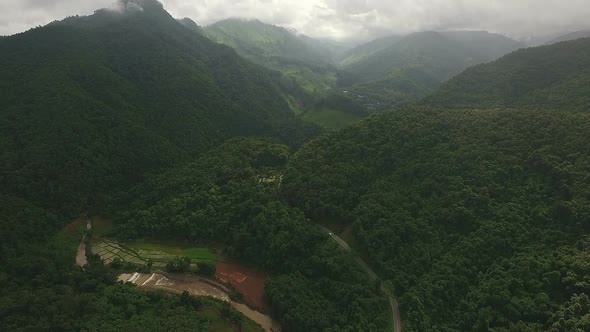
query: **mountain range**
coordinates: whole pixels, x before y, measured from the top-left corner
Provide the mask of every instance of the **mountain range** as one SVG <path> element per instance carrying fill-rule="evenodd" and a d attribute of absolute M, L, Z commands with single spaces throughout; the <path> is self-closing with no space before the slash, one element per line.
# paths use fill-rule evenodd
<path fill-rule="evenodd" d="M 142 11 L 130 6 L 120 10 L 100 10 L 87 17 L 73 17 L 0 40 L 0 86 L 3 92 L 0 97 L 1 141 L 3 156 L 1 184 L 5 192 L 17 192 L 32 200 L 44 202 L 44 206 L 69 206 L 75 210 L 116 187 L 121 188 L 142 179 L 144 175 L 208 150 L 228 138 L 245 135 L 260 135 L 280 138 L 291 144 L 299 144 L 306 136 L 304 127 L 291 111 L 276 83 L 272 73 L 239 57 L 231 48 L 217 44 L 181 25 L 165 11 L 158 1 L 140 1 Z"/>
<path fill-rule="evenodd" d="M 577 39 L 563 42 L 540 47 L 524 49 L 510 54 L 494 62 L 473 67 L 468 69 L 442 85 L 438 91 L 425 99 L 425 103 L 438 107 L 471 108 L 520 107 L 578 110 L 587 110 L 590 106 L 590 70 L 590 39 Z"/>
<path fill-rule="evenodd" d="M 254 316 L 279 321 L 284 331 L 302 332 L 413 331 L 590 331 L 590 149 L 590 39 L 576 33 L 540 47 L 526 48 L 519 42 L 488 32 L 424 32 L 380 38 L 360 46 L 310 38 L 294 31 L 252 20 L 227 20 L 203 27 L 190 19 L 174 19 L 157 0 L 120 0 L 117 6 L 86 16 L 75 16 L 0 39 L 0 277 L 0 331 L 175 331 L 207 332 L 221 330 L 263 332 L 263 328 L 234 309 L 238 306 L 251 313 L 241 289 L 229 289 L 215 271 L 224 265 L 244 287 L 254 279 L 261 304 Z M 226 302 L 203 296 L 196 288 L 205 285 L 222 293 Z M 131 273 L 137 284 L 119 282 L 117 276 Z M 143 286 L 150 280 L 171 294 Z M 138 258 L 147 250 L 150 258 Z"/>

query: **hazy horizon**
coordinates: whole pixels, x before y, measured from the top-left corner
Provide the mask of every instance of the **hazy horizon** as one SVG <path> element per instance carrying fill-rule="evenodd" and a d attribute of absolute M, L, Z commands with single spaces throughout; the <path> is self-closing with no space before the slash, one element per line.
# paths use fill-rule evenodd
<path fill-rule="evenodd" d="M 550 0 L 513 0 L 508 3 L 502 1 L 464 0 L 402 0 L 394 3 L 382 0 L 321 0 L 317 1 L 303 0 L 206 0 L 196 3 L 185 0 L 160 0 L 166 10 L 176 18 L 188 17 L 200 25 L 209 25 L 228 18 L 253 19 L 290 29 L 314 38 L 341 40 L 367 40 L 394 34 L 405 34 L 422 31 L 444 31 L 455 30 L 486 31 L 500 34 L 516 39 L 551 37 L 570 32 L 590 29 L 590 24 L 586 22 L 590 12 L 587 0 L 566 0 L 558 2 Z M 114 6 L 115 0 L 3 0 L 0 4 L 0 35 L 10 35 L 74 15 L 89 15 L 98 9 Z"/>

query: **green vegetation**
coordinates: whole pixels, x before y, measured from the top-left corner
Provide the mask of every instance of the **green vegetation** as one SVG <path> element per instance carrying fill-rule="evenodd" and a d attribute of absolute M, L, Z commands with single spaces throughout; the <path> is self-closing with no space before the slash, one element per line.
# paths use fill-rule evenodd
<path fill-rule="evenodd" d="M 208 331 L 209 323 L 195 314 L 195 306 L 183 304 L 178 297 L 172 297 L 159 292 L 143 292 L 132 286 L 115 283 L 115 276 L 90 256 L 90 264 L 85 271 L 74 265 L 74 255 L 79 237 L 71 238 L 58 232 L 60 223 L 56 216 L 21 199 L 0 194 L 0 234 L 2 234 L 0 262 L 0 279 L 3 285 L 0 289 L 0 331 L 114 331 L 129 330 L 170 331 Z"/>
<path fill-rule="evenodd" d="M 321 47 L 321 43 L 259 22 L 227 21 L 205 29 L 190 20 L 175 21 L 156 0 L 121 0 L 142 6 L 143 10 L 100 10 L 88 17 L 73 17 L 0 40 L 0 308 L 0 331 L 258 331 L 262 329 L 225 304 L 208 299 L 141 290 L 133 285 L 116 282 L 115 273 L 132 268 L 148 269 L 153 266 L 179 272 L 190 270 L 212 278 L 218 256 L 198 243 L 220 243 L 226 255 L 269 272 L 264 291 L 272 315 L 282 323 L 285 331 L 322 332 L 392 331 L 391 308 L 381 289 L 391 290 L 399 302 L 406 331 L 590 331 L 590 155 L 587 146 L 590 141 L 590 39 L 583 39 L 518 51 L 489 64 L 475 66 L 447 83 L 419 106 L 362 118 L 371 112 L 415 101 L 467 66 L 492 59 L 518 47 L 518 43 L 493 34 L 469 32 L 422 33 L 379 40 L 351 51 L 343 61 L 354 73 L 349 75 L 329 65 L 340 46 Z M 321 231 L 314 222 L 339 226 L 379 276 L 369 276 L 356 258 Z M 85 225 L 66 222 L 86 211 L 94 220 L 87 267 L 76 267 L 74 257 Z M 240 58 L 235 51 L 204 38 L 208 30 L 246 56 L 280 73 Z M 304 144 L 321 130 L 302 119 L 342 130 L 330 131 Z"/>
<path fill-rule="evenodd" d="M 230 49 L 214 43 L 177 22 L 155 0 L 144 0 L 144 11 L 117 12 L 101 10 L 89 17 L 74 17 L 0 40 L 0 146 L 3 158 L 0 168 L 1 192 L 15 194 L 43 206 L 74 217 L 88 209 L 92 212 L 101 209 L 115 194 L 176 163 L 189 160 L 234 136 L 253 135 L 276 137 L 295 147 L 318 131 L 305 125 L 290 111 L 272 74 L 242 59 Z"/>
<path fill-rule="evenodd" d="M 226 303 L 220 303 L 216 301 L 207 299 L 203 301 L 205 304 L 199 307 L 198 311 L 200 315 L 206 318 L 211 324 L 209 332 L 234 332 L 238 326 L 241 331 L 248 332 L 265 332 L 262 327 L 247 319 L 243 315 L 238 312 L 231 310 Z"/>
<path fill-rule="evenodd" d="M 365 60 L 374 54 L 393 46 L 403 38 L 403 36 L 392 35 L 387 37 L 379 38 L 363 44 L 357 46 L 341 55 L 337 61 L 340 66 L 346 67 Z"/>
<path fill-rule="evenodd" d="M 382 331 L 387 325 L 387 320 L 382 313 L 390 310 L 387 300 L 374 288 L 365 272 L 360 268 L 351 255 L 343 251 L 316 227 L 308 222 L 302 212 L 288 205 L 280 199 L 276 183 L 261 180 L 281 173 L 290 156 L 289 147 L 272 141 L 249 138 L 231 140 L 194 161 L 154 177 L 132 189 L 112 210 L 122 211 L 116 216 L 115 233 L 120 239 L 151 238 L 162 240 L 182 238 L 193 242 L 212 241 L 224 244 L 227 255 L 267 270 L 274 275 L 268 281 L 266 294 L 274 314 L 288 331 Z"/>
<path fill-rule="evenodd" d="M 585 296 L 589 290 L 586 282 L 590 223 L 590 155 L 585 147 L 590 138 L 590 116 L 586 113 L 555 111 L 497 110 L 479 111 L 407 109 L 372 117 L 346 129 L 320 137 L 302 148 L 291 160 L 285 172 L 281 188 L 284 196 L 315 220 L 352 224 L 354 234 L 364 255 L 382 278 L 391 282 L 400 304 L 404 329 L 420 331 L 478 330 L 493 331 L 585 330 L 588 325 Z M 568 309 L 580 302 L 580 307 L 575 310 Z"/>
<path fill-rule="evenodd" d="M 330 65 L 332 56 L 330 51 L 316 43 L 311 42 L 303 36 L 298 36 L 284 28 L 263 23 L 257 20 L 227 19 L 201 29 L 202 33 L 213 41 L 232 47 L 242 56 L 256 63 L 281 73 L 284 79 L 302 88 L 307 94 L 320 95 L 327 93 L 335 86 L 337 79 L 337 71 L 334 66 Z"/>
<path fill-rule="evenodd" d="M 139 241 L 135 241 L 124 244 L 128 247 L 136 251 L 141 255 L 144 255 L 149 258 L 160 253 L 169 256 L 178 256 L 187 257 L 196 262 L 199 261 L 207 261 L 214 262 L 220 259 L 218 256 L 212 249 L 208 248 L 182 247 L 172 245 L 168 245 Z"/>
<path fill-rule="evenodd" d="M 329 128 L 341 128 L 356 120 L 360 116 L 366 116 L 364 109 L 361 114 L 349 111 L 346 105 L 339 104 L 329 110 L 317 105 L 325 103 L 325 99 L 330 99 L 349 75 L 338 70 L 333 60 L 340 47 L 306 37 L 297 35 L 283 28 L 263 23 L 256 20 L 227 19 L 204 28 L 202 33 L 213 41 L 227 45 L 235 49 L 239 54 L 256 63 L 280 73 L 281 88 L 284 93 L 285 99 L 295 114 L 303 114 L 302 119 L 307 122 Z"/>
<path fill-rule="evenodd" d="M 303 120 L 317 124 L 325 128 L 330 129 L 339 129 L 344 128 L 362 119 L 362 117 L 358 115 L 348 113 L 333 109 L 313 109 L 305 112 L 302 116 Z"/>
<path fill-rule="evenodd" d="M 381 110 L 417 101 L 436 90 L 440 84 L 469 67 L 481 63 L 493 60 L 522 46 L 521 44 L 506 37 L 485 32 L 423 32 L 411 34 L 403 38 L 394 36 L 377 40 L 359 47 L 349 53 L 347 59 L 343 60 L 345 65 L 343 69 L 351 72 L 359 78 L 358 82 L 348 89 L 360 104 L 371 110 Z"/>
<path fill-rule="evenodd" d="M 543 108 L 565 111 L 572 110 L 587 111 L 590 107 L 590 48 L 590 39 L 579 39 L 552 45 L 521 50 L 508 55 L 492 63 L 481 65 L 471 68 L 444 84 L 438 92 L 425 99 L 424 103 L 439 107 L 462 108 L 523 107 L 532 109 Z"/>
<path fill-rule="evenodd" d="M 124 243 L 103 239 L 99 240 L 97 239 L 92 241 L 92 249 L 93 253 L 99 256 L 105 263 L 109 263 L 113 262 L 115 258 L 118 258 L 123 262 L 131 263 L 135 265 L 143 266 L 149 263 L 154 267 L 158 268 L 162 268 L 172 261 L 179 257 L 186 257 L 194 263 L 203 262 L 215 262 L 220 258 L 211 249 L 207 248 L 183 247 L 173 246 L 144 242 L 134 242 Z"/>

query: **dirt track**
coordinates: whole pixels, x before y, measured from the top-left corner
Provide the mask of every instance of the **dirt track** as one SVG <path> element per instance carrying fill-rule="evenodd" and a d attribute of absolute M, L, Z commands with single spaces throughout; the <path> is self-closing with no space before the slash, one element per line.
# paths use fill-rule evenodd
<path fill-rule="evenodd" d="M 77 249 L 76 258 L 76 264 L 81 267 L 85 267 L 88 263 L 86 253 L 86 245 L 85 241 L 86 237 L 86 234 L 84 234 L 80 243 Z M 79 219 L 84 221 L 88 232 L 91 228 L 91 222 L 89 218 L 85 216 L 84 215 L 83 219 Z"/>
<path fill-rule="evenodd" d="M 384 294 L 388 297 L 392 312 L 394 323 L 394 332 L 402 332 L 402 328 L 401 319 L 399 311 L 399 307 L 397 302 L 391 293 L 382 285 L 380 289 Z M 338 243 L 342 248 L 348 251 L 353 251 L 347 243 L 328 229 L 322 226 L 320 226 L 322 230 Z M 359 264 L 367 273 L 373 281 L 374 280 L 379 278 L 374 271 L 360 258 L 357 256 L 355 259 Z"/>

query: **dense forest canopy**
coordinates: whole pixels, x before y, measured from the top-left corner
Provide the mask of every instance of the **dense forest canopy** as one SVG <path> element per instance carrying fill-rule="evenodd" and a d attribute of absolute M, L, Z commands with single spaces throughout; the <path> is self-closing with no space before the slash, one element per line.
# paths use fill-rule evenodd
<path fill-rule="evenodd" d="M 115 231 L 116 236 L 129 239 L 182 239 L 190 242 L 213 241 L 225 244 L 225 252 L 231 256 L 276 273 L 267 283 L 267 296 L 277 317 L 283 322 L 286 331 L 382 331 L 387 324 L 388 303 L 351 256 L 341 250 L 314 225 L 309 223 L 301 211 L 286 204 L 278 195 L 283 169 L 290 156 L 289 149 L 284 145 L 258 139 L 241 138 L 231 140 L 195 161 L 148 180 L 130 191 L 128 197 L 122 198 L 116 223 L 119 227 Z"/>
<path fill-rule="evenodd" d="M 103 268 L 101 262 L 96 262 L 87 267 L 86 272 L 73 264 L 73 253 L 79 239 L 58 232 L 59 217 L 18 198 L 8 195 L 0 195 L 0 234 L 2 234 L 0 262 L 0 280 L 4 286 L 0 288 L 0 331 L 119 331 L 123 330 L 176 331 L 189 331 L 204 332 L 209 331 L 210 322 L 196 314 L 197 302 L 183 303 L 179 297 L 173 297 L 158 292 L 146 293 L 130 285 L 116 284 L 114 273 Z"/>
<path fill-rule="evenodd" d="M 154 1 L 145 1 L 143 11 L 121 11 L 101 10 L 88 17 L 74 17 L 4 39 L 0 43 L 0 143 L 3 159 L 0 176 L 1 190 L 7 193 L 16 193 L 43 206 L 60 209 L 73 215 L 102 200 L 109 192 L 141 181 L 146 175 L 199 155 L 231 137 L 246 135 L 276 136 L 295 147 L 317 130 L 303 125 L 293 114 L 267 71 L 242 59 L 230 48 L 218 45 L 178 23 Z"/>
<path fill-rule="evenodd" d="M 590 39 L 580 39 L 514 52 L 488 64 L 474 66 L 450 81 L 418 105 L 369 115 L 373 111 L 413 102 L 437 89 L 439 84 L 470 65 L 494 59 L 521 46 L 517 41 L 485 32 L 430 32 L 382 38 L 348 51 L 345 44 L 322 42 L 256 21 L 228 20 L 203 29 L 191 19 L 174 20 L 157 0 L 119 0 L 119 10 L 104 9 L 84 17 L 73 17 L 0 40 L 0 331 L 213 331 L 212 319 L 198 310 L 217 303 L 211 299 L 169 295 L 115 282 L 123 269 L 151 269 L 151 261 L 140 267 L 107 266 L 87 246 L 88 266 L 75 266 L 75 250 L 82 234 L 63 227 L 78 214 L 113 217 L 114 227 L 103 236 L 116 241 L 166 241 L 194 245 L 206 243 L 222 248 L 224 255 L 269 273 L 264 292 L 272 315 L 280 321 L 285 332 L 379 332 L 392 330 L 393 294 L 399 302 L 405 331 L 590 331 L 590 154 L 586 144 L 590 141 Z M 191 270 L 190 257 L 174 257 L 170 270 Z M 311 118 L 332 128 L 349 125 L 347 129 L 321 133 L 319 128 L 302 122 Z M 333 234 L 344 228 L 352 250 Z M 216 269 L 212 262 L 198 262 L 209 271 L 202 274 L 211 277 Z M 336 68 L 337 61 L 353 73 Z M 330 115 L 347 119 L 334 122 Z"/>
<path fill-rule="evenodd" d="M 400 299 L 404 328 L 417 331 L 488 330 L 502 331 L 583 330 L 588 329 L 587 308 L 573 312 L 567 309 L 583 297 L 587 300 L 588 244 L 587 232 L 590 228 L 590 156 L 585 146 L 590 137 L 590 118 L 587 113 L 554 111 L 498 110 L 480 111 L 407 109 L 372 117 L 350 128 L 315 139 L 295 154 L 286 170 L 282 190 L 285 197 L 314 220 L 351 224 L 359 247 L 384 278 L 391 280 Z"/>

